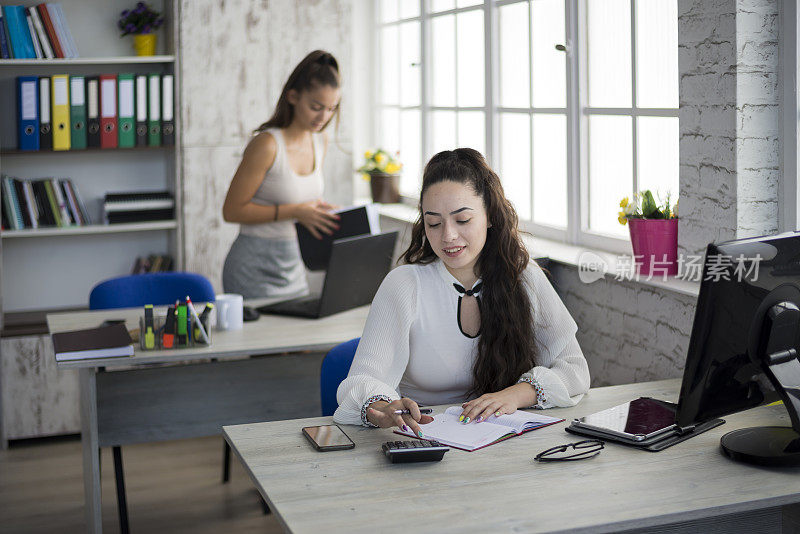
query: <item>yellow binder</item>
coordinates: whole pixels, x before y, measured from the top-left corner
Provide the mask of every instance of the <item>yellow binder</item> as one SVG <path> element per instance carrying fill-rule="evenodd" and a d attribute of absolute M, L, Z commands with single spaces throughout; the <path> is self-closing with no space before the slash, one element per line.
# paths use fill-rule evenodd
<path fill-rule="evenodd" d="M 70 150 L 71 146 L 70 110 L 69 87 L 69 75 L 54 75 L 52 78 L 52 96 L 51 100 L 52 104 L 52 120 L 53 142 L 53 150 Z"/>

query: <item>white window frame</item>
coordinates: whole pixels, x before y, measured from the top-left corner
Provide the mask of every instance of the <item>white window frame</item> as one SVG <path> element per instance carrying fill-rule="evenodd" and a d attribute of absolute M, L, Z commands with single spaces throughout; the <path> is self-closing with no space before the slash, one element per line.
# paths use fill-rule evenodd
<path fill-rule="evenodd" d="M 374 85 L 377 112 L 374 118 L 375 131 L 379 132 L 381 111 L 388 108 L 420 110 L 422 119 L 420 141 L 421 171 L 428 157 L 431 147 L 431 111 L 483 111 L 485 116 L 485 156 L 491 166 L 497 169 L 499 150 L 499 113 L 506 111 L 525 113 L 530 117 L 535 113 L 564 113 L 561 108 L 524 108 L 505 108 L 498 105 L 495 98 L 499 93 L 499 66 L 498 7 L 523 2 L 530 6 L 530 0 L 486 0 L 482 5 L 465 7 L 431 13 L 426 10 L 427 0 L 419 0 L 419 16 L 385 23 L 380 22 L 380 4 L 374 9 L 377 29 L 412 21 L 419 21 L 421 25 L 420 61 L 422 66 L 420 106 L 387 105 L 379 100 L 380 86 L 378 80 Z M 521 228 L 537 236 L 583 246 L 623 253 L 630 253 L 629 239 L 594 232 L 589 229 L 588 120 L 590 115 L 619 115 L 632 117 L 633 129 L 633 191 L 637 189 L 637 118 L 643 116 L 666 117 L 679 117 L 679 108 L 640 108 L 636 106 L 636 0 L 631 0 L 631 62 L 632 108 L 588 108 L 587 14 L 585 2 L 578 0 L 565 0 L 566 87 L 567 149 L 567 229 L 527 221 L 520 221 Z M 431 20 L 437 17 L 477 10 L 484 12 L 485 99 L 483 107 L 464 107 L 454 106 L 432 106 L 429 100 L 431 59 L 429 52 Z M 416 206 L 419 198 L 403 196 L 403 201 Z M 376 41 L 378 49 L 376 57 L 381 58 L 379 37 Z"/>

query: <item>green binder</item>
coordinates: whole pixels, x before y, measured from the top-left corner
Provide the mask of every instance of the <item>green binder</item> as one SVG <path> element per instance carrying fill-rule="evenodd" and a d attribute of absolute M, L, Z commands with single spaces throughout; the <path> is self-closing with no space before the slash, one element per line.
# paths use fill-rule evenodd
<path fill-rule="evenodd" d="M 152 73 L 148 75 L 148 146 L 161 146 L 161 118 L 160 114 L 161 108 L 160 74 L 156 73 Z"/>
<path fill-rule="evenodd" d="M 83 76 L 69 76 L 70 87 L 69 96 L 70 100 L 71 148 L 73 150 L 87 148 L 87 125 L 86 102 L 85 80 Z"/>
<path fill-rule="evenodd" d="M 119 73 L 118 78 L 118 147 L 123 148 L 131 148 L 135 146 L 135 107 L 134 74 L 130 73 Z"/>

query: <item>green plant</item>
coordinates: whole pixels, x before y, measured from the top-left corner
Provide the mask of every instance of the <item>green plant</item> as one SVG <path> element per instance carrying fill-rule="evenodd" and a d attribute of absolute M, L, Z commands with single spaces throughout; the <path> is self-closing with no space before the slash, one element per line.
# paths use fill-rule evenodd
<path fill-rule="evenodd" d="M 671 195 L 668 191 L 663 202 L 657 203 L 651 191 L 645 190 L 634 195 L 632 200 L 625 196 L 620 203 L 621 210 L 618 215 L 618 222 L 623 225 L 627 224 L 628 219 L 670 219 L 677 218 L 678 214 L 678 201 L 671 207 L 670 201 Z"/>
<path fill-rule="evenodd" d="M 369 150 L 364 153 L 365 163 L 357 170 L 365 180 L 369 180 L 372 174 L 397 174 L 402 168 L 402 164 L 398 161 L 392 155 L 380 148 L 373 151 Z"/>
<path fill-rule="evenodd" d="M 121 36 L 132 34 L 145 34 L 152 33 L 163 24 L 164 20 L 160 13 L 156 11 L 144 2 L 138 2 L 134 8 L 130 10 L 123 10 L 118 21 L 118 27 L 122 32 Z"/>

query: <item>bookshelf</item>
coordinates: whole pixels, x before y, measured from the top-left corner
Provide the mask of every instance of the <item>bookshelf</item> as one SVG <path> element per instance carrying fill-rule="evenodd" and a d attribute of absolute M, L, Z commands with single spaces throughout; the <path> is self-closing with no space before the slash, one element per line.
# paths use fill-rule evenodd
<path fill-rule="evenodd" d="M 46 325 L 42 325 L 46 311 L 86 309 L 91 288 L 100 280 L 130 274 L 137 256 L 171 254 L 178 269 L 183 267 L 182 185 L 179 58 L 178 45 L 179 0 L 152 0 L 147 3 L 164 14 L 165 24 L 159 29 L 156 56 L 140 57 L 133 55 L 132 37 L 120 38 L 116 25 L 119 13 L 136 5 L 136 0 L 59 0 L 81 57 L 72 59 L 0 60 L 0 172 L 20 178 L 69 177 L 78 189 L 94 223 L 102 220 L 102 201 L 106 192 L 123 191 L 170 190 L 176 199 L 174 220 L 113 225 L 99 224 L 61 228 L 46 228 L 0 231 L 0 327 L 3 333 L 0 343 L 0 448 L 7 446 L 7 440 L 79 432 L 77 373 L 57 369 Z M 16 149 L 16 76 L 93 75 L 124 72 L 173 74 L 174 78 L 175 146 L 28 152 Z M 42 1 L 16 0 L 2 3 L 30 6 Z"/>
<path fill-rule="evenodd" d="M 40 310 L 86 307 L 91 288 L 100 280 L 129 274 L 137 257 L 152 254 L 171 254 L 178 268 L 183 267 L 181 210 L 180 101 L 179 59 L 177 51 L 179 8 L 177 0 L 155 0 L 148 3 L 164 14 L 165 24 L 158 31 L 156 56 L 134 56 L 131 36 L 120 38 L 116 23 L 119 13 L 136 5 L 134 0 L 61 0 L 61 4 L 81 57 L 69 59 L 0 60 L 0 173 L 24 179 L 53 178 L 71 178 L 83 199 L 94 224 L 74 227 L 7 230 L 0 233 L 0 302 L 3 324 L 10 315 Z M 26 75 L 34 76 L 119 74 L 128 72 L 136 74 L 156 73 L 173 75 L 175 84 L 174 100 L 176 135 L 175 146 L 159 147 L 26 152 L 17 149 L 16 77 Z M 103 224 L 102 200 L 106 192 L 168 190 L 175 196 L 175 220 L 111 225 Z M 27 7 L 40 2 L 17 0 L 16 4 Z"/>

